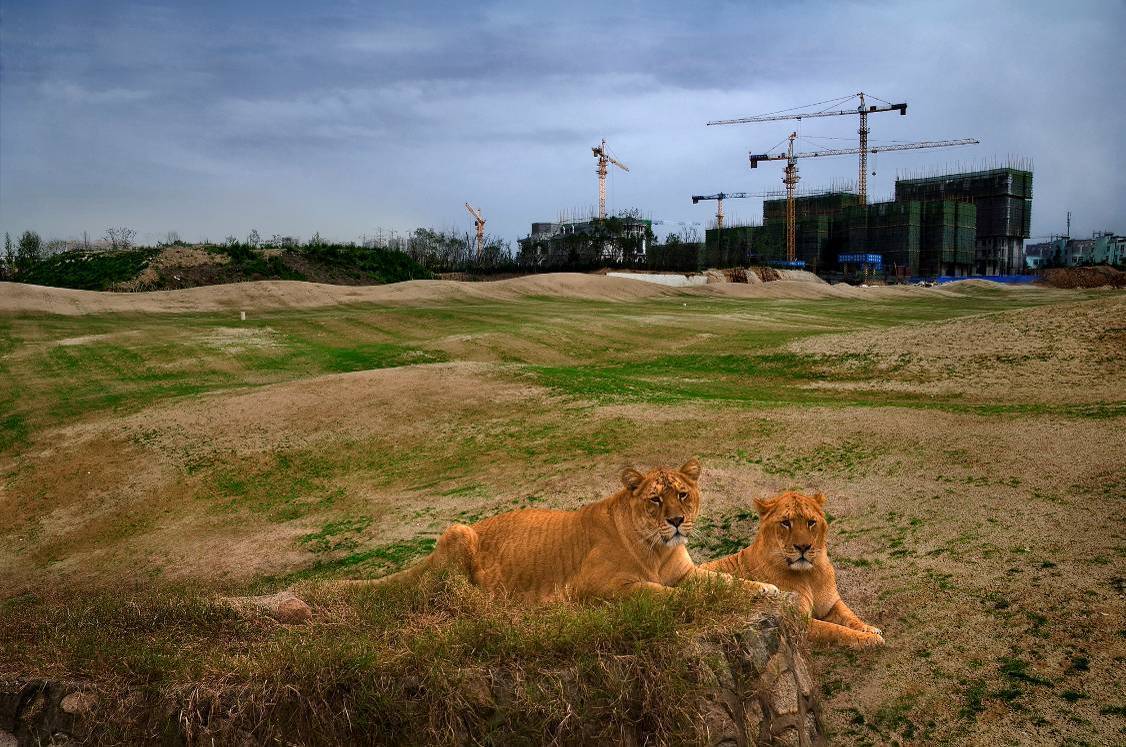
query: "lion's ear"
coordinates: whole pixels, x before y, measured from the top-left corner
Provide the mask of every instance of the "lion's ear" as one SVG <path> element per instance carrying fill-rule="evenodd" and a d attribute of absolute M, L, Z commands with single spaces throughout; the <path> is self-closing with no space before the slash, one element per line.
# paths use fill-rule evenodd
<path fill-rule="evenodd" d="M 694 482 L 698 481 L 701 471 L 701 465 L 697 457 L 693 457 L 680 467 L 679 472 Z"/>
<path fill-rule="evenodd" d="M 756 510 L 761 518 L 773 508 L 775 504 L 774 499 L 766 499 L 754 498 L 754 505 Z"/>
<path fill-rule="evenodd" d="M 819 507 L 824 508 L 826 501 L 826 497 L 822 492 L 817 492 L 810 497 L 816 502 Z"/>
<path fill-rule="evenodd" d="M 644 479 L 643 475 L 635 469 L 631 468 L 627 468 L 622 471 L 620 478 L 624 487 L 633 492 L 640 486 Z"/>

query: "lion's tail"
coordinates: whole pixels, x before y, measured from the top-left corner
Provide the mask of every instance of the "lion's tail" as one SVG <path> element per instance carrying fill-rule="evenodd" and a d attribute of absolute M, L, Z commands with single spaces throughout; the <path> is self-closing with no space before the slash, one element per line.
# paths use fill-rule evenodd
<path fill-rule="evenodd" d="M 449 527 L 438 540 L 435 550 L 410 567 L 377 579 L 361 580 L 346 580 L 333 582 L 329 585 L 334 588 L 370 588 L 393 584 L 414 583 L 420 580 L 425 574 L 440 572 L 456 572 L 465 574 L 472 583 L 476 583 L 479 575 L 478 551 L 480 539 L 476 531 L 468 525 L 455 524 Z"/>

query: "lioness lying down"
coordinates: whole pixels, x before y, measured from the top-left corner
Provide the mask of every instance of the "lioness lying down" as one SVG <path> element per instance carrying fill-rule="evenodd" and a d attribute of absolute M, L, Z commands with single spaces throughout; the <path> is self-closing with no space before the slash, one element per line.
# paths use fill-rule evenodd
<path fill-rule="evenodd" d="M 784 591 L 796 593 L 802 610 L 811 616 L 809 639 L 815 642 L 835 643 L 859 648 L 882 645 L 884 641 L 880 630 L 861 621 L 841 599 L 837 587 L 834 569 L 827 555 L 827 523 L 823 509 L 825 498 L 820 494 L 808 496 L 795 492 L 786 492 L 767 500 L 754 500 L 760 519 L 760 526 L 753 544 L 738 553 L 703 564 L 703 568 L 749 579 L 768 581 Z"/>
<path fill-rule="evenodd" d="M 434 551 L 412 568 L 377 580 L 337 582 L 351 586 L 409 580 L 427 571 L 452 570 L 466 574 L 472 583 L 490 591 L 507 593 L 539 601 L 563 597 L 571 598 L 612 597 L 643 590 L 665 593 L 690 580 L 721 579 L 745 584 L 762 593 L 778 594 L 775 586 L 752 580 L 740 580 L 695 566 L 684 546 L 699 511 L 700 493 L 697 484 L 701 464 L 694 458 L 678 469 L 656 468 L 644 475 L 631 468 L 621 473 L 622 489 L 602 500 L 573 511 L 526 509 L 501 514 L 470 525 L 452 525 L 440 538 Z"/>

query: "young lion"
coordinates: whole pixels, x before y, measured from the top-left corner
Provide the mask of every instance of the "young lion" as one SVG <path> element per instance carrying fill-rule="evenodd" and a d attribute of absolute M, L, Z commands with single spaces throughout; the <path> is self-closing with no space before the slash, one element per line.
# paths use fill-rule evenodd
<path fill-rule="evenodd" d="M 808 496 L 795 492 L 785 492 L 771 499 L 754 501 L 760 517 L 760 527 L 753 544 L 738 553 L 703 564 L 702 568 L 729 574 L 742 578 L 768 581 L 783 590 L 795 593 L 804 612 L 811 615 L 810 641 L 836 643 L 857 648 L 882 645 L 884 641 L 880 630 L 861 621 L 841 599 L 836 585 L 835 572 L 827 553 L 827 524 L 823 509 L 825 497 L 820 494 Z"/>
<path fill-rule="evenodd" d="M 538 601 L 560 598 L 614 597 L 644 589 L 664 593 L 689 580 L 722 576 L 696 567 L 683 546 L 699 511 L 700 495 L 697 483 L 700 472 L 699 461 L 693 458 L 678 470 L 657 468 L 644 475 L 631 468 L 621 473 L 622 489 L 602 500 L 573 511 L 530 509 L 507 512 L 471 525 L 451 525 L 440 538 L 434 551 L 413 567 L 378 580 L 340 582 L 351 585 L 410 580 L 427 571 L 452 569 L 466 574 L 473 583 L 492 592 L 503 592 Z M 763 593 L 779 593 L 775 587 L 765 583 L 740 581 Z"/>

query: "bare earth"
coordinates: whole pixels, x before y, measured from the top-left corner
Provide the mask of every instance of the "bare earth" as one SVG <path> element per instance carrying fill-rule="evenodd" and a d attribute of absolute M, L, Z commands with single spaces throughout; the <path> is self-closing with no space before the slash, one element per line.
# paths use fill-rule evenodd
<path fill-rule="evenodd" d="M 167 292 L 112 295 L 0 284 L 0 319 L 44 315 L 201 313 L 244 309 L 264 313 L 331 307 L 401 345 L 411 325 L 444 360 L 281 380 L 255 380 L 44 423 L 0 458 L 0 600 L 31 593 L 40 585 L 81 588 L 190 580 L 228 591 L 321 562 L 437 535 L 444 526 L 522 505 L 573 507 L 608 492 L 619 467 L 702 457 L 707 515 L 695 555 L 719 553 L 721 540 L 748 541 L 755 531 L 750 500 L 787 487 L 826 492 L 843 597 L 863 618 L 885 630 L 887 649 L 862 653 L 817 652 L 829 720 L 839 744 L 1122 744 L 1126 738 L 1122 670 L 1126 655 L 1125 547 L 1126 419 L 1121 413 L 1126 369 L 1126 299 L 1120 294 L 1027 289 L 847 288 L 799 282 L 707 286 L 686 291 L 601 276 L 543 276 L 490 283 L 418 281 L 383 287 L 343 287 L 271 282 Z M 753 350 L 763 342 L 731 343 L 748 330 L 786 332 L 808 314 L 810 326 L 832 333 L 835 315 L 820 315 L 818 304 L 959 299 L 963 293 L 992 293 L 1049 304 L 787 340 L 781 349 L 816 361 L 824 375 L 790 385 L 798 395 L 914 396 L 913 404 L 881 406 L 868 400 L 748 405 L 732 398 L 634 399 L 558 389 L 536 367 L 624 359 L 636 349 Z M 39 339 L 17 339 L 0 357 L 12 371 L 34 371 L 41 361 L 101 344 L 123 349 L 147 335 L 143 317 L 83 333 L 64 324 Z M 290 344 L 280 316 L 252 329 L 239 328 L 227 314 L 179 336 L 209 361 L 256 360 Z M 478 304 L 524 305 L 543 298 L 621 303 L 621 311 L 552 310 L 546 317 L 466 321 Z M 422 308 L 425 322 L 405 321 L 383 305 Z M 469 303 L 439 330 L 436 308 Z M 19 378 L 29 402 L 46 402 L 27 373 Z M 720 303 L 700 317 L 676 317 L 677 308 Z M 969 406 L 1000 401 L 1018 409 L 994 412 Z M 1095 414 L 1058 408 L 1099 406 Z"/>

